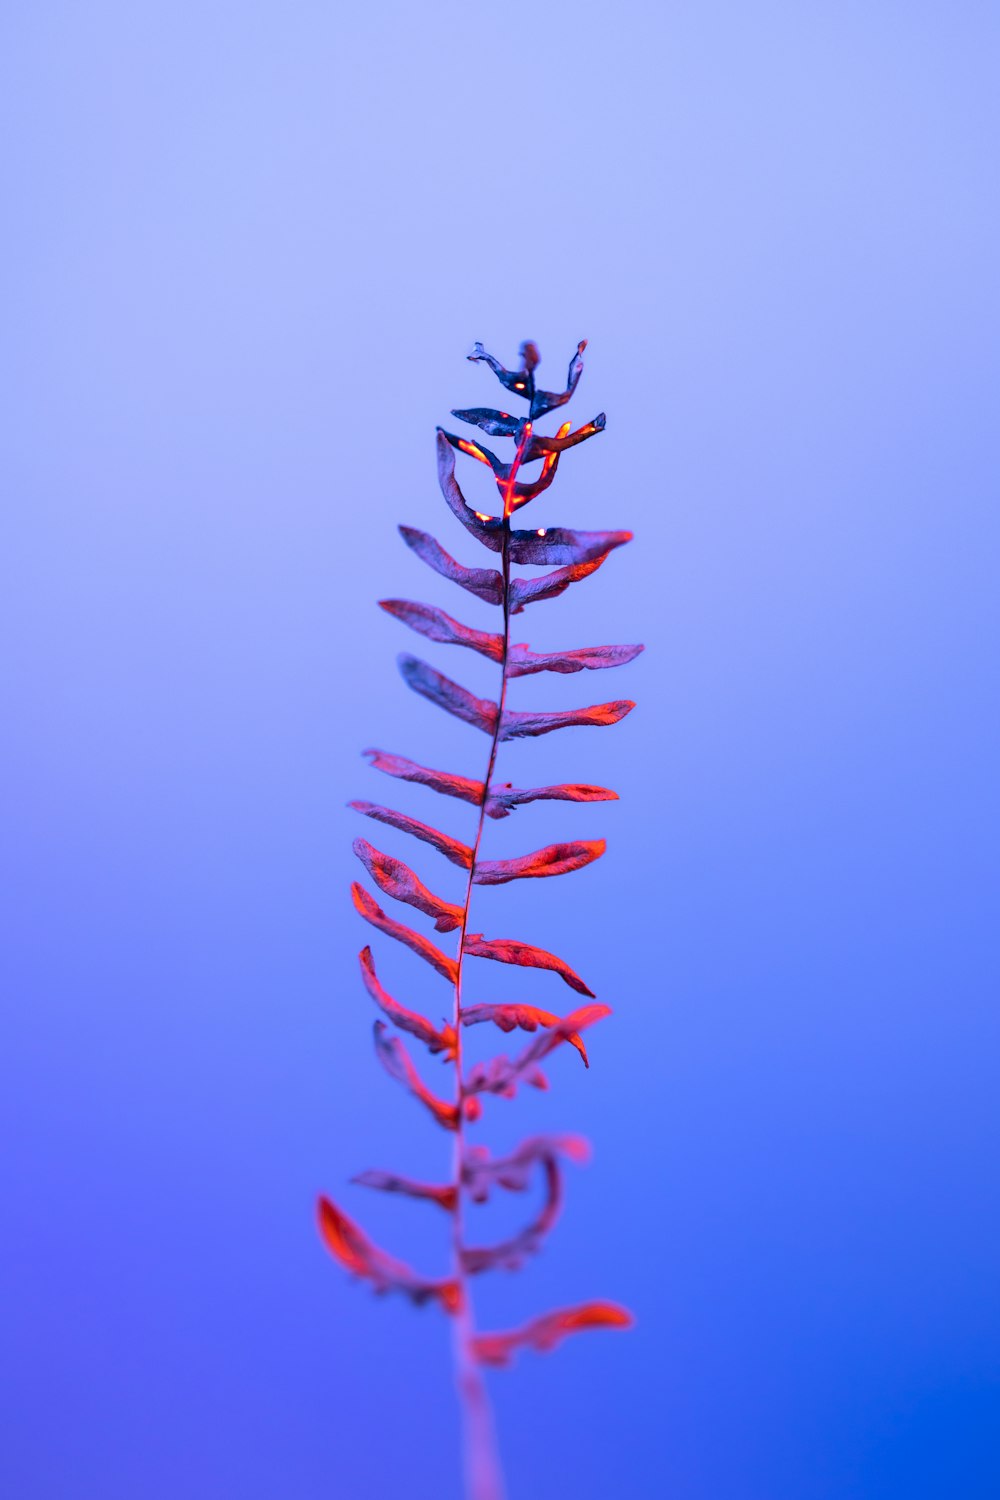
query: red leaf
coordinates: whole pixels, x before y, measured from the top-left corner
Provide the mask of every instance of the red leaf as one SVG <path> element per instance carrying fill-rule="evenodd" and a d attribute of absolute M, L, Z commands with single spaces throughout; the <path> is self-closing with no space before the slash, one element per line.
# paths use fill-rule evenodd
<path fill-rule="evenodd" d="M 589 562 L 555 570 L 542 576 L 530 578 L 516 578 L 511 580 L 509 594 L 509 607 L 511 615 L 520 613 L 527 604 L 557 597 L 573 583 L 589 576 L 599 568 L 611 553 L 607 552 Z"/>
<path fill-rule="evenodd" d="M 509 414 L 492 408 L 473 408 L 471 409 L 453 409 L 451 415 L 472 425 L 477 426 L 489 435 L 510 437 L 519 440 L 523 430 L 525 419 L 513 417 Z"/>
<path fill-rule="evenodd" d="M 503 638 L 499 635 L 475 630 L 457 621 L 438 608 L 419 603 L 396 599 L 378 601 L 383 609 L 428 638 L 441 643 L 466 646 L 499 663 L 503 655 Z"/>
<path fill-rule="evenodd" d="M 454 1060 L 456 1048 L 456 1036 L 453 1027 L 445 1021 L 440 1032 L 423 1016 L 404 1007 L 385 991 L 376 975 L 370 947 L 366 946 L 359 955 L 363 981 L 370 996 L 398 1028 L 409 1033 L 425 1043 L 432 1054 L 445 1052 L 447 1061 Z"/>
<path fill-rule="evenodd" d="M 491 789 L 486 806 L 486 814 L 495 820 L 506 817 L 519 805 L 540 800 L 560 800 L 574 802 L 589 802 L 618 800 L 618 794 L 607 788 L 583 784 L 565 784 L 518 790 L 508 783 Z"/>
<path fill-rule="evenodd" d="M 482 885 L 496 885 L 520 878 L 535 878 L 553 876 L 571 872 L 589 865 L 605 852 L 606 844 L 604 840 L 568 842 L 550 845 L 527 855 L 504 860 L 476 862 L 472 882 Z"/>
<path fill-rule="evenodd" d="M 503 581 L 500 573 L 490 569 L 470 569 L 459 563 L 431 536 L 415 528 L 400 525 L 399 530 L 406 544 L 426 563 L 437 572 L 488 603 L 500 605 L 503 598 Z"/>
<path fill-rule="evenodd" d="M 550 1157 L 564 1156 L 582 1165 L 590 1160 L 590 1145 L 584 1137 L 573 1135 L 543 1135 L 527 1138 L 508 1156 L 501 1158 L 492 1157 L 485 1147 L 467 1147 L 462 1162 L 462 1181 L 473 1201 L 479 1203 L 487 1201 L 491 1188 L 496 1185 L 514 1193 L 526 1190 L 535 1164 Z"/>
<path fill-rule="evenodd" d="M 457 1194 L 454 1185 L 436 1185 L 422 1183 L 394 1173 L 369 1169 L 351 1178 L 352 1183 L 391 1193 L 395 1193 L 432 1202 L 451 1213 L 456 1206 Z"/>
<path fill-rule="evenodd" d="M 577 349 L 569 364 L 566 389 L 558 393 L 542 391 L 535 391 L 532 402 L 531 415 L 533 419 L 542 415 L 567 403 L 574 393 L 583 370 L 583 362 L 582 355 L 587 343 L 584 339 L 578 344 Z"/>
<path fill-rule="evenodd" d="M 566 390 L 558 393 L 535 390 L 533 371 L 538 361 L 536 348 L 530 344 L 522 345 L 522 357 L 524 361 L 524 369 L 517 371 L 509 371 L 477 342 L 468 358 L 472 362 L 486 362 L 505 388 L 523 396 L 531 402 L 530 413 L 532 420 L 567 403 L 577 387 L 583 368 L 582 355 L 588 341 L 584 340 L 578 344 L 576 352 L 570 362 Z"/>
<path fill-rule="evenodd" d="M 507 481 L 510 477 L 512 465 L 500 460 L 497 455 L 483 445 L 448 432 L 439 427 L 438 432 L 454 449 L 474 458 L 488 466 L 499 481 Z"/>
<path fill-rule="evenodd" d="M 510 647 L 508 658 L 508 677 L 520 677 L 544 671 L 563 673 L 574 673 L 584 669 L 592 670 L 612 667 L 628 663 L 637 657 L 644 648 L 640 645 L 613 645 L 546 653 L 534 653 L 524 644 L 515 644 Z"/>
<path fill-rule="evenodd" d="M 323 1196 L 318 1199 L 318 1217 L 320 1233 L 328 1249 L 346 1270 L 371 1282 L 378 1293 L 399 1291 L 418 1306 L 435 1299 L 446 1312 L 454 1313 L 460 1304 L 460 1288 L 455 1280 L 433 1281 L 420 1277 L 405 1264 L 391 1257 L 374 1245 L 359 1227 L 330 1200 Z"/>
<path fill-rule="evenodd" d="M 553 482 L 560 456 L 558 452 L 545 455 L 540 474 L 535 480 L 528 482 L 517 482 L 513 487 L 513 503 L 515 509 L 519 509 L 542 494 Z M 559 435 L 563 435 L 562 428 Z M 568 431 L 569 424 L 565 426 Z"/>
<path fill-rule="evenodd" d="M 491 355 L 486 352 L 480 342 L 476 342 L 472 351 L 467 357 L 470 362 L 485 362 L 492 370 L 505 388 L 530 400 L 533 389 L 533 379 L 528 368 L 516 371 L 508 370 Z M 521 346 L 523 355 L 526 346 Z"/>
<path fill-rule="evenodd" d="M 466 1026 L 491 1021 L 507 1034 L 517 1028 L 534 1033 L 539 1026 L 546 1027 L 562 1025 L 562 1017 L 530 1005 L 518 1003 L 485 1003 L 462 1008 L 461 1023 Z M 565 1037 L 580 1053 L 585 1065 L 589 1068 L 589 1061 L 585 1047 L 579 1034 L 573 1033 Z"/>
<path fill-rule="evenodd" d="M 483 796 L 483 783 L 450 773 L 426 768 L 403 757 L 371 748 L 362 752 L 369 760 L 372 767 L 394 777 L 422 784 L 437 792 L 454 797 L 477 806 L 481 804 Z"/>
<path fill-rule="evenodd" d="M 411 929 L 389 918 L 364 888 L 355 881 L 351 889 L 355 906 L 361 916 L 379 930 L 401 942 L 424 959 L 451 983 L 455 983 L 457 976 L 457 963 L 441 951 L 428 939 Z"/>
<path fill-rule="evenodd" d="M 437 459 L 439 483 L 445 499 L 453 513 L 473 536 L 487 547 L 496 552 L 501 550 L 504 527 L 500 519 L 477 512 L 468 506 L 455 478 L 455 457 L 446 434 L 439 428 L 437 432 Z"/>
<path fill-rule="evenodd" d="M 535 737 L 564 727 L 585 726 L 605 726 L 617 723 L 636 706 L 632 700 L 618 700 L 579 709 L 548 712 L 523 712 L 504 710 L 499 739 L 504 742 L 521 737 Z"/>
<path fill-rule="evenodd" d="M 634 1317 L 623 1307 L 612 1302 L 596 1301 L 547 1313 L 509 1332 L 480 1334 L 472 1340 L 472 1352 L 481 1364 L 500 1367 L 509 1365 L 517 1351 L 523 1348 L 532 1348 L 540 1352 L 547 1352 L 553 1349 L 569 1334 L 591 1328 L 606 1327 L 628 1328 L 634 1325 Z"/>
<path fill-rule="evenodd" d="M 510 535 L 509 554 L 511 563 L 523 565 L 546 565 L 577 566 L 605 558 L 609 551 L 630 541 L 634 534 L 628 531 L 580 531 L 559 527 L 547 527 L 534 530 L 512 530 Z"/>
<path fill-rule="evenodd" d="M 406 864 L 379 851 L 361 837 L 353 841 L 353 850 L 365 866 L 376 883 L 385 894 L 410 905 L 434 918 L 436 930 L 443 933 L 460 928 L 463 918 L 463 909 L 442 900 L 429 891 Z"/>
<path fill-rule="evenodd" d="M 593 993 L 573 970 L 562 960 L 547 951 L 516 940 L 495 939 L 487 940 L 480 934 L 467 934 L 463 946 L 464 952 L 469 955 L 516 965 L 545 969 L 558 973 L 570 987 L 579 993 L 593 998 Z"/>
<path fill-rule="evenodd" d="M 481 1109 L 477 1095 L 491 1094 L 507 1099 L 514 1099 L 519 1084 L 526 1084 L 543 1091 L 549 1088 L 548 1079 L 538 1066 L 516 1069 L 512 1060 L 504 1055 L 498 1055 L 485 1062 L 474 1065 L 465 1079 L 463 1104 L 466 1118 L 470 1120 L 478 1119 Z"/>
<path fill-rule="evenodd" d="M 361 813 L 394 828 L 409 833 L 434 847 L 453 863 L 464 869 L 472 868 L 472 848 L 438 830 L 394 810 L 362 800 L 354 800 L 347 805 Z"/>
<path fill-rule="evenodd" d="M 480 699 L 422 661 L 403 653 L 398 659 L 400 671 L 408 685 L 416 692 L 458 718 L 491 735 L 495 730 L 498 708 L 492 701 Z"/>
<path fill-rule="evenodd" d="M 464 1246 L 461 1252 L 462 1266 L 470 1274 L 479 1274 L 489 1270 L 500 1269 L 515 1271 L 521 1267 L 528 1256 L 538 1253 L 546 1236 L 556 1224 L 563 1200 L 563 1185 L 561 1168 L 554 1152 L 538 1156 L 545 1178 L 545 1197 L 540 1211 L 532 1221 L 511 1238 L 487 1247 Z"/>
<path fill-rule="evenodd" d="M 440 1099 L 431 1091 L 424 1084 L 399 1038 L 388 1034 L 388 1029 L 383 1021 L 374 1021 L 374 1037 L 377 1057 L 389 1074 L 399 1082 L 423 1104 L 442 1127 L 449 1130 L 456 1130 L 458 1121 L 458 1110 L 456 1105 Z"/>
<path fill-rule="evenodd" d="M 576 1034 L 612 1013 L 609 1007 L 596 1004 L 582 1007 L 563 1018 L 553 1018 L 553 1023 L 548 1026 L 512 1060 L 500 1055 L 473 1067 L 466 1078 L 463 1091 L 467 1096 L 485 1092 L 508 1098 L 514 1097 L 518 1083 L 527 1082 L 535 1086 L 546 1086 L 538 1082 L 537 1065 L 563 1042 L 572 1040 Z"/>
<path fill-rule="evenodd" d="M 591 421 L 570 433 L 547 436 L 533 432 L 529 443 L 522 457 L 522 463 L 529 463 L 551 453 L 560 453 L 603 431 L 606 426 L 606 415 L 602 411 Z"/>

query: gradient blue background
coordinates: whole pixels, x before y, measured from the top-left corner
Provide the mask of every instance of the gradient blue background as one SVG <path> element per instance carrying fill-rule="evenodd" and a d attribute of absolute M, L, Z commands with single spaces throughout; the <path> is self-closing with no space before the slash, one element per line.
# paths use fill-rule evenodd
<path fill-rule="evenodd" d="M 530 1272 L 479 1288 L 487 1325 L 595 1294 L 628 1300 L 641 1320 L 632 1336 L 592 1335 L 493 1381 L 513 1500 L 546 1495 L 693 1500 L 985 1500 L 1000 1493 L 997 1142 L 997 145 L 998 11 L 988 3 L 408 5 L 108 3 L 5 5 L 0 23 L 3 582 L 3 1430 L 0 1491 L 27 1500 L 302 1500 L 457 1497 L 456 1428 L 444 1321 L 353 1287 L 323 1256 L 312 1226 L 314 1192 L 332 1190 L 390 1247 L 434 1269 L 444 1226 L 431 1212 L 343 1185 L 364 1165 L 441 1172 L 448 1144 L 376 1067 L 354 956 L 365 935 L 346 898 L 356 832 L 413 861 L 448 896 L 459 873 L 345 810 L 349 796 L 383 797 L 466 836 L 470 811 L 375 776 L 357 756 L 366 743 L 479 775 L 486 741 L 405 692 L 392 657 L 416 642 L 372 603 L 388 593 L 436 601 L 482 627 L 490 611 L 429 574 L 395 536 L 398 520 L 432 530 L 467 562 L 478 561 L 436 493 L 432 433 L 451 406 L 494 402 L 500 389 L 464 356 L 475 337 L 504 357 L 533 336 L 555 384 L 578 337 L 592 341 L 575 416 L 608 410 L 607 434 L 567 459 L 534 524 L 633 525 L 637 540 L 573 595 L 521 617 L 537 647 L 645 639 L 647 655 L 613 677 L 518 683 L 520 707 L 635 695 L 641 707 L 614 732 L 576 731 L 502 752 L 510 778 L 605 780 L 623 792 L 613 807 L 530 807 L 487 833 L 495 856 L 564 836 L 608 836 L 607 860 L 568 881 L 481 893 L 476 928 L 542 942 L 567 956 L 617 1013 L 594 1037 L 592 1072 L 555 1058 L 552 1094 L 489 1110 L 492 1142 L 538 1128 L 583 1129 L 596 1141 L 594 1166 L 573 1174 L 564 1223 Z M 563 1004 L 557 980 L 478 967 L 477 994 Z M 420 1005 L 439 1006 L 444 987 L 381 940 L 385 982 Z M 485 691 L 491 667 L 427 647 L 436 663 Z"/>

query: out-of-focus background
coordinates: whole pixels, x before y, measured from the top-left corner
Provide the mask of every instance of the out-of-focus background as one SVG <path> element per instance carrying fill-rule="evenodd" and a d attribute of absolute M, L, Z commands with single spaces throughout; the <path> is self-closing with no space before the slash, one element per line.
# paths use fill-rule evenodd
<path fill-rule="evenodd" d="M 442 1174 L 449 1143 L 376 1065 L 355 953 L 370 936 L 346 898 L 356 833 L 409 860 L 449 899 L 462 879 L 433 853 L 346 810 L 348 797 L 382 799 L 467 837 L 473 812 L 377 775 L 358 756 L 368 744 L 480 776 L 486 740 L 406 692 L 392 659 L 411 648 L 485 693 L 491 665 L 419 641 L 374 606 L 379 595 L 434 601 L 481 628 L 491 611 L 428 572 L 399 542 L 398 521 L 432 531 L 468 564 L 482 560 L 443 506 L 434 478 L 433 430 L 453 406 L 509 404 L 487 370 L 463 358 L 476 338 L 509 362 L 531 336 L 556 387 L 577 339 L 591 340 L 574 416 L 608 411 L 607 433 L 566 457 L 532 524 L 633 527 L 637 538 L 585 584 L 517 621 L 536 648 L 644 639 L 647 654 L 620 673 L 517 682 L 513 706 L 567 706 L 628 694 L 640 707 L 614 731 L 578 730 L 502 750 L 504 780 L 608 782 L 623 801 L 599 807 L 533 806 L 487 831 L 494 858 L 564 837 L 608 837 L 607 859 L 579 875 L 479 893 L 473 927 L 563 953 L 616 1013 L 594 1033 L 589 1074 L 569 1050 L 552 1060 L 552 1093 L 488 1108 L 481 1138 L 503 1145 L 535 1129 L 583 1130 L 596 1142 L 594 1165 L 573 1173 L 563 1224 L 530 1270 L 477 1287 L 485 1327 L 593 1295 L 631 1303 L 637 1331 L 586 1335 L 493 1380 L 512 1500 L 557 1493 L 581 1500 L 985 1500 L 1000 1493 L 997 1142 L 997 97 L 1000 21 L 990 4 L 429 4 L 38 3 L 0 18 L 3 734 L 3 1430 L 0 1489 L 23 1500 L 303 1500 L 458 1497 L 455 1418 L 445 1320 L 351 1285 L 317 1243 L 313 1196 L 329 1190 L 388 1248 L 430 1271 L 444 1264 L 444 1223 L 433 1210 L 345 1185 L 366 1165 Z M 476 995 L 559 1007 L 573 998 L 554 977 L 475 966 Z M 375 938 L 388 988 L 435 1014 L 445 987 L 406 952 Z"/>

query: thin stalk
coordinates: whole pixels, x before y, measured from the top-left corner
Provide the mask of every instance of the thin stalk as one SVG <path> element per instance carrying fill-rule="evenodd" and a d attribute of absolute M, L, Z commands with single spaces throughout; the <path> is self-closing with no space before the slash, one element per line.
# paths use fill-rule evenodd
<path fill-rule="evenodd" d="M 455 1136 L 453 1160 L 454 1211 L 453 1216 L 453 1275 L 459 1287 L 459 1305 L 454 1320 L 454 1353 L 457 1385 L 462 1413 L 467 1500 L 503 1500 L 504 1488 L 491 1405 L 482 1372 L 471 1351 L 475 1330 L 473 1305 L 462 1255 L 464 1244 L 463 1183 L 464 1132 L 461 1009 L 465 938 L 485 818 L 486 802 L 494 773 L 508 684 L 510 549 L 510 522 L 517 474 L 533 428 L 528 421 L 516 451 L 509 476 L 503 488 L 503 527 L 501 553 L 503 626 L 500 687 L 497 717 L 492 737 L 460 928 L 454 1006 L 456 1104 L 458 1121 Z"/>

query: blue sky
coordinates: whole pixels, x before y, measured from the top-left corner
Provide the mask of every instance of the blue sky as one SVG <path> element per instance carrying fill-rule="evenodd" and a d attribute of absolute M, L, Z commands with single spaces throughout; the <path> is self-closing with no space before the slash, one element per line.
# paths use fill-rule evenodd
<path fill-rule="evenodd" d="M 642 1500 L 985 1500 L 998 1492 L 997 900 L 997 15 L 990 5 L 550 4 L 537 8 L 106 3 L 9 8 L 0 23 L 4 314 L 3 397 L 3 1050 L 5 1339 L 3 1489 L 28 1500 L 457 1496 L 456 1424 L 443 1322 L 350 1286 L 317 1246 L 311 1206 L 319 1188 L 337 1194 L 387 1246 L 432 1270 L 444 1251 L 431 1211 L 344 1187 L 366 1165 L 441 1172 L 446 1148 L 376 1065 L 354 956 L 367 936 L 350 906 L 352 797 L 392 798 L 357 752 L 371 744 L 477 776 L 485 741 L 406 692 L 392 660 L 415 640 L 373 604 L 388 595 L 435 602 L 482 629 L 490 611 L 429 574 L 397 538 L 399 521 L 431 531 L 467 563 L 479 563 L 436 491 L 432 433 L 453 406 L 491 404 L 499 388 L 464 356 L 476 338 L 507 359 L 530 336 L 556 383 L 578 338 L 590 339 L 575 417 L 608 411 L 607 432 L 565 460 L 535 523 L 634 528 L 637 538 L 580 589 L 519 618 L 536 649 L 643 639 L 647 653 L 610 679 L 516 683 L 523 708 L 634 696 L 640 707 L 614 731 L 573 731 L 504 749 L 506 779 L 597 781 L 619 788 L 618 805 L 526 808 L 489 832 L 493 858 L 564 837 L 608 837 L 607 858 L 567 881 L 480 893 L 482 927 L 562 952 L 616 1013 L 594 1036 L 589 1073 L 557 1057 L 551 1094 L 491 1110 L 487 1137 L 499 1146 L 535 1129 L 582 1130 L 596 1143 L 593 1165 L 572 1175 L 564 1222 L 531 1270 L 481 1289 L 483 1321 L 500 1325 L 585 1296 L 619 1297 L 637 1310 L 635 1333 L 585 1337 L 493 1381 L 512 1500 L 549 1492 Z M 480 997 L 560 1004 L 551 975 L 487 976 Z M 437 982 L 382 946 L 385 977 L 431 1007 Z M 465 837 L 466 813 L 404 788 L 397 803 Z M 435 664 L 485 693 L 491 668 L 427 647 Z M 452 884 L 428 852 L 413 863 L 452 900 Z M 411 858 L 401 834 L 378 843 Z"/>

